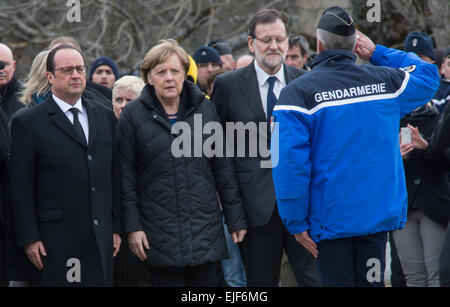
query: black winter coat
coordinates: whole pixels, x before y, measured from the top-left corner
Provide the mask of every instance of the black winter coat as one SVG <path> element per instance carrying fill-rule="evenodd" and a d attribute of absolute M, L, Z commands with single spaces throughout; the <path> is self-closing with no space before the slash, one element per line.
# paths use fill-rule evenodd
<path fill-rule="evenodd" d="M 231 158 L 208 158 L 202 153 L 201 157 L 174 157 L 171 151 L 171 146 L 177 135 L 171 133 L 172 125 L 157 99 L 152 86 L 146 84 L 140 97 L 126 106 L 119 120 L 117 137 L 121 171 L 121 206 L 124 232 L 145 231 L 151 250 L 146 251 L 148 264 L 153 267 L 187 267 L 216 262 L 226 257 L 227 253 L 222 220 L 222 214 L 217 196 L 216 189 L 219 194 L 224 214 L 230 233 L 247 227 L 244 208 L 235 177 Z M 214 105 L 191 81 L 185 81 L 182 93 L 178 121 L 183 121 L 194 131 L 194 117 L 202 116 L 202 128 L 206 123 L 214 121 L 220 122 Z M 194 132 L 189 136 L 194 145 Z M 203 135 L 203 144 L 210 135 Z"/>
<path fill-rule="evenodd" d="M 9 132 L 7 123 L 6 118 L 1 108 L 0 110 L 0 286 L 7 286 L 6 267 L 7 267 L 6 260 L 6 249 L 7 227 L 6 223 L 7 219 L 7 215 L 8 197 L 7 193 L 8 191 L 8 167 L 9 145 Z"/>
<path fill-rule="evenodd" d="M 408 196 L 408 209 L 418 209 L 434 221 L 446 226 L 450 217 L 450 189 L 447 172 L 450 171 L 450 157 L 447 151 L 434 148 L 429 144 L 427 150 L 413 150 L 404 162 Z M 435 105 L 431 108 L 427 105 L 419 110 L 404 117 L 401 122 L 402 127 L 408 123 L 418 128 L 424 139 L 430 141 L 431 136 L 439 119 L 439 114 Z"/>
<path fill-rule="evenodd" d="M 8 123 L 10 125 L 13 114 L 18 110 L 24 106 L 19 100 L 18 95 L 21 89 L 21 85 L 19 81 L 14 76 L 13 79 L 0 90 L 0 105 L 4 112 Z"/>

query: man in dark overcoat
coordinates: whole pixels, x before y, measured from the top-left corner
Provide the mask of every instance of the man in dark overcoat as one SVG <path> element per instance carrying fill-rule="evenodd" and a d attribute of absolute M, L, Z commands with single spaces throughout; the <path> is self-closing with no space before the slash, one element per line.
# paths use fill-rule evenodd
<path fill-rule="evenodd" d="M 24 247 L 27 257 L 34 266 L 31 283 L 32 286 L 112 286 L 112 260 L 120 245 L 118 217 L 116 209 L 119 202 L 114 144 L 116 119 L 112 111 L 93 101 L 81 98 L 86 84 L 86 68 L 82 54 L 71 46 L 63 45 L 54 49 L 49 53 L 47 61 L 47 77 L 51 87 L 52 95 L 45 102 L 27 110 L 13 119 L 11 145 L 11 166 L 14 171 L 11 175 L 12 212 L 19 245 Z"/>

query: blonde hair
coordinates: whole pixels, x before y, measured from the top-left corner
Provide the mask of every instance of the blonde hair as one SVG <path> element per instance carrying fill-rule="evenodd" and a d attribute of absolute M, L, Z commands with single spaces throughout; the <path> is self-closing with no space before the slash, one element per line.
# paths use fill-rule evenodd
<path fill-rule="evenodd" d="M 112 90 L 112 94 L 113 102 L 117 91 L 120 88 L 132 90 L 135 94 L 140 95 L 142 90 L 145 85 L 141 78 L 134 76 L 124 76 L 115 82 Z"/>
<path fill-rule="evenodd" d="M 150 49 L 145 56 L 140 68 L 141 68 L 142 78 L 147 85 L 148 81 L 148 73 L 155 67 L 160 64 L 164 62 L 171 56 L 175 54 L 178 56 L 182 64 L 185 73 L 189 72 L 190 63 L 189 56 L 185 50 L 180 46 L 176 40 L 172 39 L 166 40 L 160 40 L 158 44 Z"/>
<path fill-rule="evenodd" d="M 47 79 L 46 74 L 46 65 L 47 57 L 50 51 L 51 50 L 45 50 L 37 54 L 33 62 L 22 91 L 20 93 L 20 102 L 25 105 L 30 105 L 32 102 L 32 97 L 34 93 L 39 96 L 50 90 L 50 86 Z"/>

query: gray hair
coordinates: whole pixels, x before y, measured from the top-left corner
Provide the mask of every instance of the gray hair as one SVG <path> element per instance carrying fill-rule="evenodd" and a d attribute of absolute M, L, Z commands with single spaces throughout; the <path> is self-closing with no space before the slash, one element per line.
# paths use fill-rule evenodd
<path fill-rule="evenodd" d="M 317 31 L 317 39 L 322 42 L 325 50 L 345 50 L 353 52 L 356 45 L 357 37 L 356 33 L 348 37 L 337 35 L 328 31 L 318 28 Z"/>
<path fill-rule="evenodd" d="M 132 90 L 135 94 L 139 96 L 145 84 L 142 79 L 136 76 L 124 76 L 115 82 L 112 91 L 113 100 L 116 94 L 117 89 L 121 88 L 128 89 Z"/>

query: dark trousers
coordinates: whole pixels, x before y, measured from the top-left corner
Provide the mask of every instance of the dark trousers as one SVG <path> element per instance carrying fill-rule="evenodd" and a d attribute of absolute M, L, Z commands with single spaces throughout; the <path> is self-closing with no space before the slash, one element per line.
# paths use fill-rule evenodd
<path fill-rule="evenodd" d="M 366 236 L 329 240 L 322 241 L 318 243 L 318 266 L 320 278 L 323 286 L 328 287 L 355 287 L 384 286 L 385 256 L 387 237 L 387 233 L 383 232 Z"/>
<path fill-rule="evenodd" d="M 164 268 L 152 268 L 152 286 L 157 287 L 217 287 L 217 269 L 220 265 L 219 261 L 214 263 L 210 263 L 193 267 L 184 267 L 180 268 L 176 267 Z"/>
<path fill-rule="evenodd" d="M 316 262 L 314 258 L 301 244 L 296 241 L 294 236 L 289 233 L 283 224 L 279 216 L 277 207 L 275 207 L 272 217 L 266 225 L 262 227 L 252 227 L 247 230 L 247 233 L 240 247 L 247 277 L 247 285 L 250 287 L 279 287 L 281 261 L 284 248 L 299 286 L 320 286 Z"/>
<path fill-rule="evenodd" d="M 440 255 L 439 272 L 440 282 L 440 286 L 443 287 L 450 287 L 450 222 L 447 227 L 443 244 Z"/>

